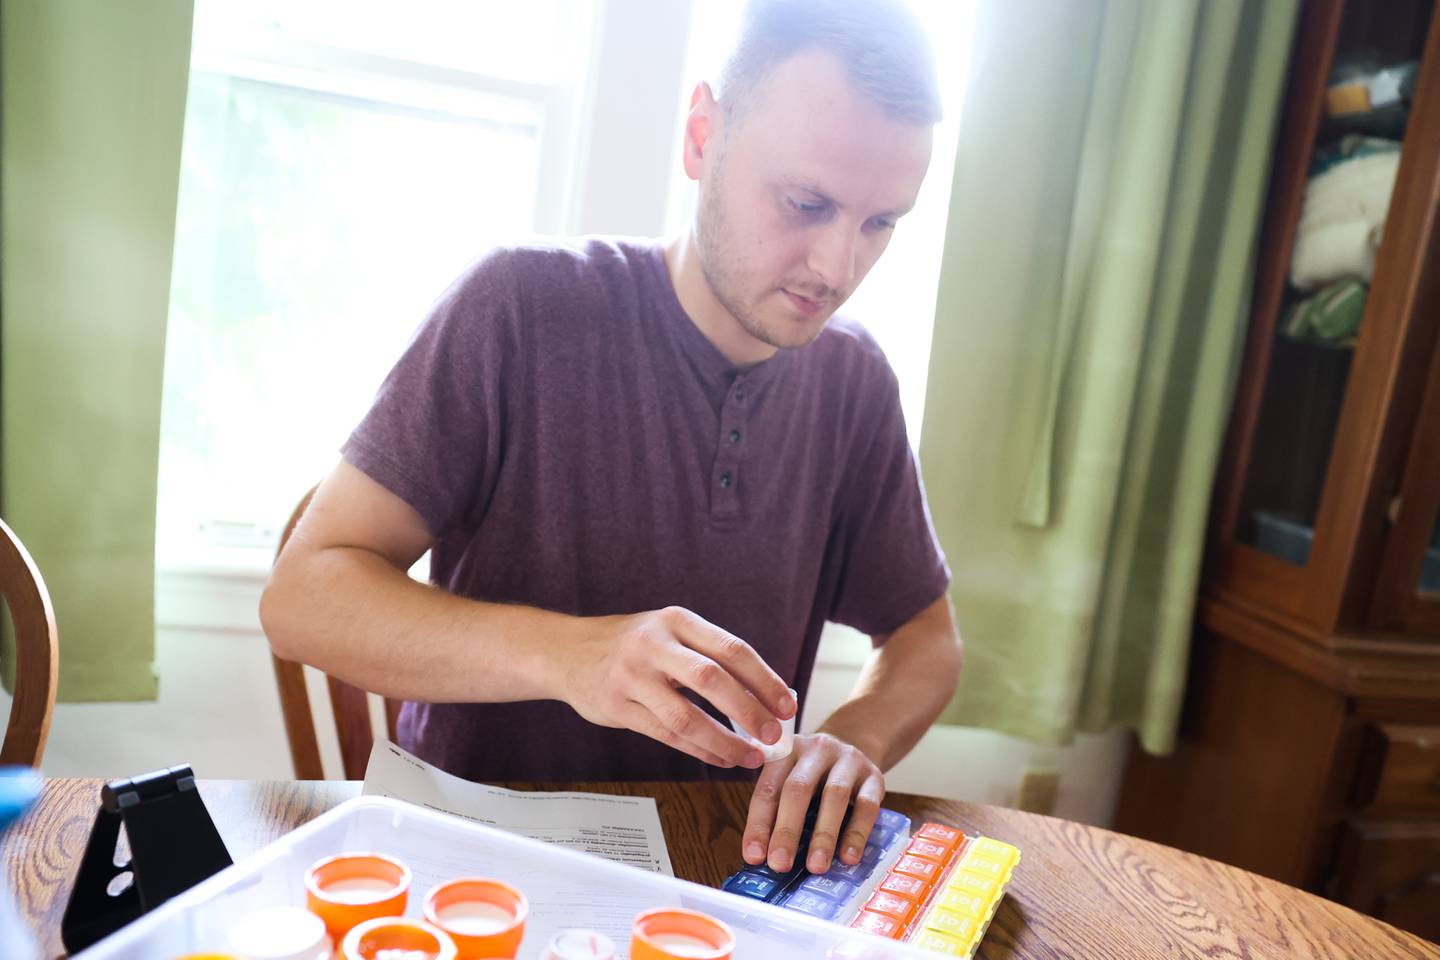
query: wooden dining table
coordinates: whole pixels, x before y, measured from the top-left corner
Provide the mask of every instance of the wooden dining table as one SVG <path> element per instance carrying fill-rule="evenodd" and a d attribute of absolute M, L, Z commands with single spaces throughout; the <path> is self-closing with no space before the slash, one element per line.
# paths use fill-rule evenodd
<path fill-rule="evenodd" d="M 1069 958 L 1288 958 L 1424 958 L 1440 960 L 1440 947 L 1317 896 L 1227 865 L 1142 840 L 1074 822 L 987 805 L 892 793 L 884 803 L 919 822 L 933 820 L 1015 844 L 1023 853 L 1006 895 L 978 952 L 980 958 Z M 37 806 L 0 840 L 0 860 L 21 913 L 32 925 L 45 957 L 61 956 L 60 922 L 99 802 L 100 779 L 48 779 Z M 740 866 L 740 840 L 751 788 L 747 783 L 667 783 L 506 784 L 519 789 L 564 789 L 655 798 L 675 874 L 713 887 Z M 199 781 L 201 796 L 236 862 L 361 791 L 358 781 L 208 781 Z"/>

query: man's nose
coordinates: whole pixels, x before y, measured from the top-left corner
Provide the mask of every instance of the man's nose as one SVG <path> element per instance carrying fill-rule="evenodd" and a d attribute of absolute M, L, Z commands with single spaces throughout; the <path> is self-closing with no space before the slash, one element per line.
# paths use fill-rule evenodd
<path fill-rule="evenodd" d="M 848 290 L 855 276 L 858 241 L 857 232 L 850 225 L 837 218 L 835 222 L 826 226 L 815 239 L 811 247 L 808 266 L 815 276 L 834 292 Z"/>

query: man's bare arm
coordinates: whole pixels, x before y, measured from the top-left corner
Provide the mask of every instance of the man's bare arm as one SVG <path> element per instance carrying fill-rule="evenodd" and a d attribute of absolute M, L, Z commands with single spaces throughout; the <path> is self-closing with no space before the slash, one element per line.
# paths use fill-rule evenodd
<path fill-rule="evenodd" d="M 877 638 L 877 648 L 866 663 L 849 698 L 832 713 L 818 730 L 861 748 L 883 771 L 891 768 L 912 750 L 953 697 L 963 663 L 963 645 L 954 624 L 948 596 L 943 596 L 887 637 Z"/>
<path fill-rule="evenodd" d="M 475 601 L 414 581 L 405 572 L 431 545 L 434 537 L 413 507 L 343 460 L 320 487 L 275 566 L 261 599 L 261 620 L 276 655 L 312 665 L 360 687 L 390 697 L 435 702 L 496 702 L 539 699 L 565 700 L 585 719 L 606 726 L 632 729 L 718 766 L 760 766 L 761 754 L 683 697 L 675 687 L 690 688 L 770 743 L 780 736 L 776 717 L 790 717 L 796 708 L 784 683 L 746 643 L 678 607 L 613 617 L 575 618 L 526 606 Z"/>

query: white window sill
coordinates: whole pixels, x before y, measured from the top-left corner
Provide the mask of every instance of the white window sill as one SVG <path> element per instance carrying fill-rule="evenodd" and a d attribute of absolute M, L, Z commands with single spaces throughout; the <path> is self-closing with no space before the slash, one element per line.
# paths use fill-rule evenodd
<path fill-rule="evenodd" d="M 156 562 L 157 574 L 162 577 L 205 578 L 262 582 L 267 577 L 273 561 L 274 548 L 254 546 L 249 547 L 190 544 L 166 548 L 163 544 L 157 547 Z"/>

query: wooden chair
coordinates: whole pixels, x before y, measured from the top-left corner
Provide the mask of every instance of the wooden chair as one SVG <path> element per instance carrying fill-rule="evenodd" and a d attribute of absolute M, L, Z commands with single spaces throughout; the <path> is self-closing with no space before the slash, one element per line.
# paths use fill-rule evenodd
<path fill-rule="evenodd" d="M 9 608 L 15 644 L 16 660 L 14 695 L 3 743 L 0 747 L 0 764 L 40 765 L 47 740 L 56 696 L 59 652 L 57 626 L 47 589 L 36 565 L 20 540 L 4 522 L 0 520 L 0 592 Z"/>
<path fill-rule="evenodd" d="M 302 664 L 282 659 L 272 654 L 279 695 L 296 778 L 300 780 L 325 780 L 319 750 L 314 719 Z M 326 679 L 339 745 L 344 779 L 362 780 L 374 742 L 367 692 L 327 674 Z M 315 492 L 313 486 L 297 504 L 282 533 L 275 555 L 278 559 Z M 384 709 L 388 738 L 395 741 L 396 725 L 401 701 L 384 698 Z"/>

